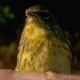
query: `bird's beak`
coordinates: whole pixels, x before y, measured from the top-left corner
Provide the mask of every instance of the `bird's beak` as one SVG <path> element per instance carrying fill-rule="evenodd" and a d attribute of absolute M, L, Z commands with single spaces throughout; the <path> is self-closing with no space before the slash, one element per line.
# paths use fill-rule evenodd
<path fill-rule="evenodd" d="M 31 16 L 37 16 L 39 15 L 35 12 L 28 12 L 27 14 Z"/>

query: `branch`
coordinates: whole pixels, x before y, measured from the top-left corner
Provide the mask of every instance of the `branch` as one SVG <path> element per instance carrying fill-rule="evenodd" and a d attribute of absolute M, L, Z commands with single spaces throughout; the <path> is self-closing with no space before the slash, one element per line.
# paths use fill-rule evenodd
<path fill-rule="evenodd" d="M 42 73 L 32 72 L 17 72 L 12 70 L 2 69 L 0 71 L 0 80 L 80 80 L 80 76 L 74 75 L 65 75 L 51 72 Z"/>

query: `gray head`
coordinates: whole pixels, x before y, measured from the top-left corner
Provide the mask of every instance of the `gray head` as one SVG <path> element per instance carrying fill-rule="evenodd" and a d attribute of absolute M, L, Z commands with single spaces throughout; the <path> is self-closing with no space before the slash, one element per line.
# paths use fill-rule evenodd
<path fill-rule="evenodd" d="M 52 29 L 54 25 L 54 28 L 56 24 L 57 26 L 57 23 L 54 17 L 50 11 L 49 11 L 46 7 L 42 6 L 37 5 L 39 6 L 35 6 L 29 7 L 30 8 L 26 9 L 26 13 L 25 11 L 27 17 L 30 16 L 34 17 L 38 17 L 42 20 L 47 24 L 50 26 L 51 26 Z M 58 26 L 58 28 L 59 28 L 59 27 Z"/>

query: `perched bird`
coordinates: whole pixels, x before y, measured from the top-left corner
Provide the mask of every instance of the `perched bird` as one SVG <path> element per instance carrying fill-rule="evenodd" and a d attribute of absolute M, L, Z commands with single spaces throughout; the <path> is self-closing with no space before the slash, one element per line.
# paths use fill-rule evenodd
<path fill-rule="evenodd" d="M 29 8 L 26 11 L 27 20 L 26 18 L 24 29 L 22 33 L 19 46 L 19 50 L 17 58 L 17 64 L 15 70 L 18 71 L 29 71 L 44 72 L 51 71 L 59 73 L 67 74 L 71 74 L 71 64 L 72 52 L 70 48 L 70 46 L 71 46 L 69 41 L 64 33 L 58 25 L 53 15 L 52 14 L 46 7 L 42 6 L 33 6 Z"/>

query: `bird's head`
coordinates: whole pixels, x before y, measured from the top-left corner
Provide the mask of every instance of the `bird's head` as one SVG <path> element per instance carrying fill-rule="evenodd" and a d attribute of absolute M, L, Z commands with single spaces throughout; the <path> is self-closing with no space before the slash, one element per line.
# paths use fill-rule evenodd
<path fill-rule="evenodd" d="M 43 17 L 44 19 L 48 19 L 49 17 L 49 13 L 48 9 L 42 6 L 33 6 L 29 8 L 26 10 L 26 16 L 32 16 L 39 17 Z"/>
<path fill-rule="evenodd" d="M 53 15 L 51 13 L 46 7 L 42 6 L 31 6 L 33 7 L 28 7 L 30 8 L 26 9 L 26 13 L 25 11 L 27 17 L 26 22 L 26 23 L 30 23 L 31 25 L 32 22 L 37 24 L 38 23 L 39 25 L 42 24 L 46 26 L 44 27 L 47 29 L 51 28 L 50 27 L 51 26 L 52 28 L 54 24 L 55 26 L 56 22 L 55 19 Z M 49 27 L 45 27 L 48 26 L 49 26 Z M 42 26 L 42 27 L 43 27 L 44 26 Z M 40 27 L 41 27 L 41 26 L 40 26 Z"/>

